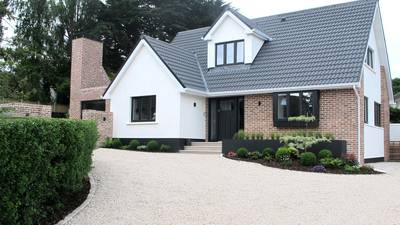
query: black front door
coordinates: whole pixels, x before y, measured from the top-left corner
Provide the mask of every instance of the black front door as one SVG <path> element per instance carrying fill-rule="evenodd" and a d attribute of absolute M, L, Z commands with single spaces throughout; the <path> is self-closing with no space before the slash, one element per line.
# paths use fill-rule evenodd
<path fill-rule="evenodd" d="M 225 139 L 231 139 L 238 130 L 243 128 L 244 123 L 243 122 L 244 118 L 243 111 L 244 113 L 243 97 L 235 97 L 231 98 L 227 98 L 211 99 L 209 101 L 209 141 L 217 141 Z"/>

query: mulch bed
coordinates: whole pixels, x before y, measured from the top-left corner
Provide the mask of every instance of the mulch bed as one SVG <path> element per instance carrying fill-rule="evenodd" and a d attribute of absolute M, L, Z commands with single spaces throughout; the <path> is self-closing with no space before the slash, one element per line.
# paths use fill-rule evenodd
<path fill-rule="evenodd" d="M 39 224 L 46 225 L 53 225 L 57 223 L 63 219 L 69 214 L 82 204 L 87 198 L 88 195 L 90 191 L 90 182 L 88 177 L 84 181 L 84 185 L 81 191 L 80 191 L 73 193 L 66 193 L 62 196 L 63 202 L 64 207 L 61 209 L 57 211 L 50 217 L 46 218 L 48 220 L 44 221 L 43 221 Z"/>
<path fill-rule="evenodd" d="M 294 160 L 292 166 L 288 167 L 283 166 L 283 165 L 278 162 L 274 161 L 268 161 L 261 159 L 256 160 L 239 158 L 237 157 L 231 157 L 223 156 L 226 158 L 239 161 L 243 161 L 247 162 L 256 163 L 260 164 L 264 166 L 282 169 L 289 170 L 300 171 L 307 172 L 311 172 L 311 167 L 302 166 L 298 160 Z M 344 174 L 359 175 L 378 174 L 382 174 L 382 172 L 380 172 L 373 170 L 366 170 L 361 168 L 359 172 L 355 173 L 350 173 L 343 170 L 345 169 L 336 169 L 326 168 L 326 173 L 335 174 Z"/>

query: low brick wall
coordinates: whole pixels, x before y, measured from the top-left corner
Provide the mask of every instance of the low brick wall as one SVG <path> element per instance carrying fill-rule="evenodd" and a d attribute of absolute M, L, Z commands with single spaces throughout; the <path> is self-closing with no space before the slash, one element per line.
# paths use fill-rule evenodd
<path fill-rule="evenodd" d="M 4 103 L 0 104 L 0 108 L 10 108 L 12 111 L 5 113 L 8 115 L 12 117 L 51 117 L 52 109 L 51 105 L 46 105 L 29 103 L 17 102 L 11 102 L 9 103 Z"/>
<path fill-rule="evenodd" d="M 107 112 L 94 110 L 82 110 L 82 119 L 85 120 L 93 120 L 97 122 L 97 127 L 99 135 L 98 142 L 98 146 L 100 146 L 104 141 L 106 137 L 112 137 L 112 114 L 111 112 Z"/>

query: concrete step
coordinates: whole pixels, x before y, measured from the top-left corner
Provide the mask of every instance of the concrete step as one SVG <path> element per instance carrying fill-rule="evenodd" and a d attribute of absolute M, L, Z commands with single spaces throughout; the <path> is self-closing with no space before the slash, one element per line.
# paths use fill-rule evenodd
<path fill-rule="evenodd" d="M 201 150 L 181 150 L 180 153 L 191 154 L 210 154 L 215 155 L 222 154 L 221 151 L 217 151 Z"/>
<path fill-rule="evenodd" d="M 209 146 L 186 146 L 185 145 L 184 150 L 197 150 L 202 151 L 200 150 L 216 151 L 221 152 L 222 150 L 222 148 L 217 146 L 213 147 Z"/>
<path fill-rule="evenodd" d="M 192 141 L 191 146 L 215 146 L 222 147 L 222 142 L 193 142 Z"/>

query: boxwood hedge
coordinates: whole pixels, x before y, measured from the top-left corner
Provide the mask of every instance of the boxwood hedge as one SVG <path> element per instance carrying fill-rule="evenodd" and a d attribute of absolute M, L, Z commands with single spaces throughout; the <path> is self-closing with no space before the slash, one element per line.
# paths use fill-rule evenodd
<path fill-rule="evenodd" d="M 78 192 L 83 186 L 83 182 L 91 167 L 91 154 L 96 145 L 97 135 L 96 123 L 92 121 L 86 121 L 59 119 L 22 119 L 0 119 L 0 224 L 22 224 L 26 225 L 39 224 L 63 208 L 62 199 L 63 194 Z"/>

